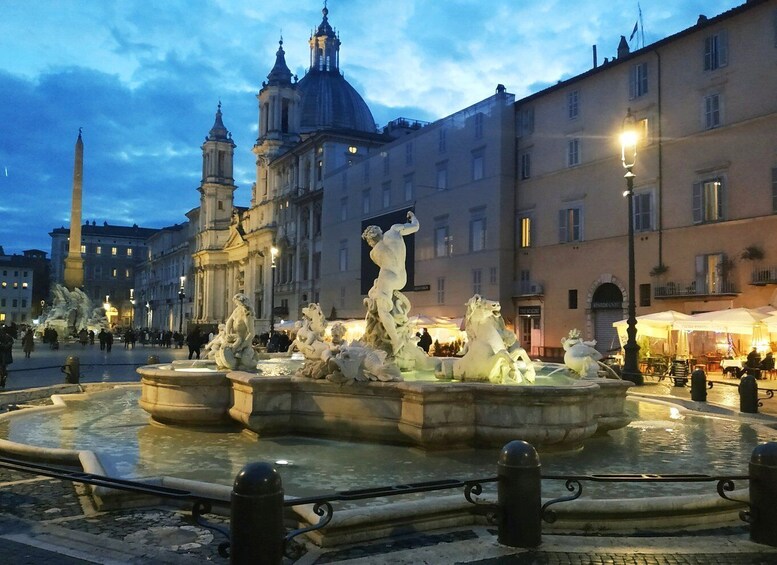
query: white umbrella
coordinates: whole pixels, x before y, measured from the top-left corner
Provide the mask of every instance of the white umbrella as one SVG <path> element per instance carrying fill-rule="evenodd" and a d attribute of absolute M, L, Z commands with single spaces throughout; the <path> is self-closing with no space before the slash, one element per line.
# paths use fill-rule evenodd
<path fill-rule="evenodd" d="M 675 325 L 676 329 L 703 331 L 752 335 L 755 330 L 768 315 L 753 309 L 743 308 L 733 308 L 724 310 L 701 313 L 694 315 L 690 319 L 677 321 Z"/>
<path fill-rule="evenodd" d="M 671 348 L 671 331 L 676 328 L 676 324 L 680 321 L 691 319 L 693 316 L 672 310 L 637 316 L 637 336 L 644 336 L 663 339 L 667 339 Z M 621 320 L 612 324 L 617 330 L 622 344 L 626 342 L 627 320 Z"/>

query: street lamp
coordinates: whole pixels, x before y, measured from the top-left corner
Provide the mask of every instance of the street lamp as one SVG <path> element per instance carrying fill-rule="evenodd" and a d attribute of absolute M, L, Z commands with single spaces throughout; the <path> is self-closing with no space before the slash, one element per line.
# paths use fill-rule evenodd
<path fill-rule="evenodd" d="M 636 341 L 637 326 L 635 296 L 635 271 L 634 228 L 633 187 L 635 175 L 632 171 L 636 161 L 638 134 L 636 121 L 629 108 L 623 121 L 621 135 L 621 153 L 622 165 L 626 170 L 625 177 L 627 184 L 627 189 L 623 194 L 627 198 L 628 218 L 628 299 L 627 342 L 624 347 L 625 353 L 624 364 L 622 375 L 624 379 L 639 385 L 644 384 L 644 379 L 639 369 L 638 362 L 638 352 L 640 348 Z"/>
<path fill-rule="evenodd" d="M 148 328 L 152 327 L 151 326 L 151 306 L 149 301 L 146 301 L 145 305 L 146 315 L 145 326 Z"/>
<path fill-rule="evenodd" d="M 112 307 L 110 303 L 110 295 L 106 295 L 105 300 L 105 304 L 104 302 L 103 307 L 105 311 L 109 329 L 111 326 L 111 309 Z"/>
<path fill-rule="evenodd" d="M 185 281 L 186 277 L 183 273 L 180 277 L 180 287 L 178 295 L 180 306 L 179 330 L 179 334 L 182 334 L 183 326 L 183 306 L 185 295 Z"/>
<path fill-rule="evenodd" d="M 271 248 L 271 281 L 270 304 L 271 305 L 270 312 L 270 330 L 269 332 L 272 337 L 274 330 L 274 290 L 275 284 L 276 262 L 276 258 L 279 253 L 278 249 L 274 244 Z"/>
<path fill-rule="evenodd" d="M 130 291 L 131 314 L 130 319 L 130 328 L 134 328 L 134 316 L 135 306 L 136 302 L 134 294 L 134 288 L 131 288 Z"/>

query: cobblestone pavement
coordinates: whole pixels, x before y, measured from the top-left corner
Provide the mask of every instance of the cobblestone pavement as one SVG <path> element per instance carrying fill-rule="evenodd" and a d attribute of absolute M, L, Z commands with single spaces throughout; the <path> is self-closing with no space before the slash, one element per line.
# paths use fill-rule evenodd
<path fill-rule="evenodd" d="M 97 511 L 84 485 L 24 473 L 0 467 L 0 563 L 28 564 L 127 563 L 229 563 L 217 550 L 226 537 L 192 522 L 190 510 L 151 506 Z M 686 533 L 672 536 L 612 537 L 543 535 L 542 545 L 533 551 L 499 546 L 494 528 L 477 526 L 404 536 L 323 550 L 312 546 L 295 562 L 301 565 L 333 563 L 348 564 L 451 564 L 455 563 L 500 564 L 619 564 L 672 565 L 777 564 L 777 549 L 750 542 L 745 526 L 723 530 Z M 82 350 L 77 346 L 58 351 L 36 350 L 28 361 L 20 353 L 11 369 L 10 390 L 64 382 L 56 366 L 71 354 L 82 358 L 83 382 L 137 381 L 133 366 L 143 364 L 149 355 L 157 355 L 164 361 L 184 357 L 182 350 L 153 348 L 125 350 L 119 344 L 109 356 L 96 346 Z M 709 392 L 707 409 L 738 416 L 737 381 L 713 374 L 714 387 Z M 675 387 L 668 381 L 656 382 L 649 379 L 645 386 L 635 389 L 635 394 L 667 398 L 695 409 L 705 407 L 691 401 L 689 388 Z M 774 422 L 777 415 L 777 399 L 765 400 L 759 414 L 748 417 Z M 208 514 L 207 521 L 224 526 L 227 518 Z M 759 381 L 759 388 L 777 388 L 777 381 Z"/>

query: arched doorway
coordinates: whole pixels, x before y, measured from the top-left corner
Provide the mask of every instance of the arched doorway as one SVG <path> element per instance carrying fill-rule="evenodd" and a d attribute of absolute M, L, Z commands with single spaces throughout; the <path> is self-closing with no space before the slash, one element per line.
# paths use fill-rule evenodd
<path fill-rule="evenodd" d="M 596 349 L 604 355 L 611 355 L 620 349 L 617 331 L 612 325 L 623 318 L 623 304 L 624 298 L 620 288 L 615 284 L 610 282 L 601 284 L 595 291 L 592 298 L 591 307 L 596 345 Z"/>

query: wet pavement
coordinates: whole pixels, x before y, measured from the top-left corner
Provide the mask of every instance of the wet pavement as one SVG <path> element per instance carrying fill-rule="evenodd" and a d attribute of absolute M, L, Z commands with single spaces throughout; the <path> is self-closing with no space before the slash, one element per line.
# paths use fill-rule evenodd
<path fill-rule="evenodd" d="M 218 552 L 218 545 L 226 540 L 222 534 L 192 522 L 190 510 L 151 506 L 97 511 L 84 485 L 0 468 L 0 562 L 40 564 L 111 563 L 229 563 Z M 529 551 L 499 545 L 494 527 L 472 526 L 422 533 L 414 533 L 343 547 L 323 549 L 310 545 L 296 562 L 302 565 L 323 563 L 406 564 L 428 563 L 539 564 L 777 564 L 777 549 L 751 542 L 745 524 L 727 529 L 635 536 L 599 536 L 543 535 L 541 547 Z M 39 344 L 29 360 L 16 347 L 6 390 L 11 391 L 65 383 L 61 368 L 68 356 L 79 356 L 82 382 L 139 382 L 135 367 L 145 364 L 152 354 L 162 362 L 186 358 L 188 350 L 137 346 L 133 352 L 117 342 L 110 353 L 100 351 L 98 346 L 65 345 L 55 352 Z M 758 414 L 739 414 L 738 381 L 714 373 L 707 378 L 714 383 L 706 403 L 692 402 L 689 387 L 674 387 L 671 381 L 648 378 L 644 386 L 632 388 L 633 394 L 679 403 L 690 409 L 707 411 L 745 420 L 777 424 L 777 398 L 763 400 Z M 759 389 L 777 389 L 777 380 L 758 381 Z M 207 521 L 224 526 L 227 520 L 224 516 L 206 515 Z"/>

